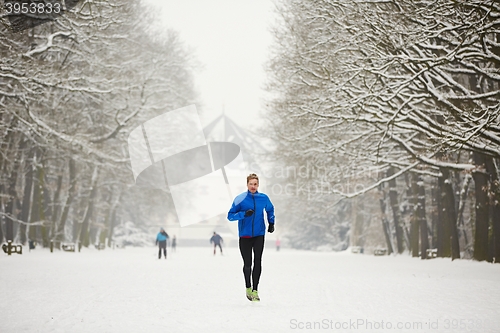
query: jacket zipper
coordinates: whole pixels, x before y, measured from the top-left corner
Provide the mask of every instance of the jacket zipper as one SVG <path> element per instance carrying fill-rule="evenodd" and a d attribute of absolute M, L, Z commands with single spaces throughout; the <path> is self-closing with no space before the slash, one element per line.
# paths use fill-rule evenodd
<path fill-rule="evenodd" d="M 256 211 L 256 205 L 254 195 L 254 193 L 252 193 L 252 197 L 254 204 L 254 212 L 252 222 L 252 237 L 254 237 L 254 223 Z"/>

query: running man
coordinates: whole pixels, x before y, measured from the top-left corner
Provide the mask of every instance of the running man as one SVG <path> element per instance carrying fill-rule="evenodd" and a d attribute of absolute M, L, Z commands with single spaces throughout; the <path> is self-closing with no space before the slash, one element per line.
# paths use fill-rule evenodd
<path fill-rule="evenodd" d="M 275 215 L 274 214 L 274 207 L 269 198 L 266 194 L 258 192 L 259 183 L 259 179 L 257 175 L 253 173 L 247 177 L 247 191 L 237 196 L 234 200 L 227 217 L 229 221 L 238 221 L 239 239 L 239 246 L 244 265 L 243 270 L 246 288 L 246 297 L 251 301 L 260 301 L 258 293 L 258 288 L 261 272 L 261 262 L 264 246 L 266 227 L 264 219 L 264 211 L 266 212 L 269 225 L 267 231 L 271 233 L 274 232 Z M 254 255 L 252 268 L 252 251 Z"/>

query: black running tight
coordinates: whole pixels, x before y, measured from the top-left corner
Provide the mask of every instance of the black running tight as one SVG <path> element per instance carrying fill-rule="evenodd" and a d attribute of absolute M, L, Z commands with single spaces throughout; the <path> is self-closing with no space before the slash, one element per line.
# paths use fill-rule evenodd
<path fill-rule="evenodd" d="M 239 246 L 242 257 L 244 262 L 243 271 L 245 280 L 246 288 L 252 287 L 251 283 L 252 281 L 253 286 L 253 290 L 257 290 L 261 273 L 261 263 L 262 255 L 264 247 L 264 235 L 250 238 L 239 238 Z M 253 262 L 253 271 L 252 268 L 252 250 L 254 255 Z M 250 276 L 252 279 L 250 282 Z"/>

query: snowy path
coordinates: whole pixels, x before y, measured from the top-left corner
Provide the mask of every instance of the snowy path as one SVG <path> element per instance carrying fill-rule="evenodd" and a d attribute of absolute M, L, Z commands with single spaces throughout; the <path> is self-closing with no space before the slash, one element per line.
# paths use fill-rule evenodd
<path fill-rule="evenodd" d="M 81 253 L 50 252 L 41 248 L 19 256 L 0 256 L 0 295 L 0 333 L 34 332 L 205 332 L 443 332 L 473 332 L 496 333 L 500 332 L 500 265 L 443 259 L 423 261 L 406 256 L 390 257 L 378 257 L 345 253 L 320 253 L 267 248 L 264 253 L 263 270 L 259 292 L 262 300 L 259 304 L 250 302 L 245 299 L 241 259 L 237 248 L 225 248 L 225 256 L 212 256 L 210 248 L 180 248 L 166 260 L 156 258 L 156 248 L 127 249 L 121 250 L 104 250 L 83 249 Z"/>

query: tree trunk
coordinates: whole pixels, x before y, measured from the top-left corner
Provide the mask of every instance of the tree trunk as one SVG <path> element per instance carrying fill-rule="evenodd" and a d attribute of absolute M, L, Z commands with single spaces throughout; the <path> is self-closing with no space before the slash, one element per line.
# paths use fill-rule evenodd
<path fill-rule="evenodd" d="M 41 223 L 40 227 L 41 237 L 43 247 L 49 247 L 49 232 L 47 224 L 47 212 L 48 214 L 47 207 L 48 207 L 47 200 L 49 197 L 47 196 L 48 192 L 45 185 L 45 170 L 43 165 L 37 166 L 37 175 L 39 191 L 37 198 L 38 202 L 39 220 Z"/>
<path fill-rule="evenodd" d="M 111 217 L 109 221 L 108 232 L 108 247 L 111 247 L 112 244 L 114 227 L 116 224 L 116 213 L 118 206 L 117 204 L 112 210 L 112 212 Z"/>
<path fill-rule="evenodd" d="M 428 231 L 426 215 L 426 210 L 425 199 L 426 199 L 424 182 L 421 176 L 417 182 L 418 190 L 417 207 L 416 214 L 418 218 L 419 227 L 420 227 L 421 248 L 420 250 L 422 259 L 427 259 L 427 249 L 429 248 L 428 235 Z"/>
<path fill-rule="evenodd" d="M 113 211 L 117 200 L 116 200 L 120 195 L 114 191 L 112 186 L 109 190 L 109 193 L 102 199 L 109 203 L 109 204 L 104 215 L 105 216 L 104 221 L 102 225 L 99 230 L 99 234 L 98 243 L 106 245 L 110 242 L 106 240 L 109 239 L 112 215 L 113 215 Z"/>
<path fill-rule="evenodd" d="M 389 193 L 390 205 L 392 209 L 394 225 L 395 225 L 397 246 L 398 252 L 400 255 L 404 251 L 403 240 L 404 235 L 403 234 L 403 229 L 401 225 L 401 221 L 400 216 L 398 198 L 398 194 L 396 186 L 396 180 L 395 178 L 388 181 L 389 187 Z M 387 172 L 388 177 L 392 176 L 395 172 L 394 167 L 390 166 Z"/>
<path fill-rule="evenodd" d="M 352 200 L 356 200 L 356 204 L 357 209 L 351 209 L 352 218 L 351 216 L 351 221 L 350 244 L 351 246 L 355 246 L 364 247 L 364 205 L 363 201 L 359 197 Z"/>
<path fill-rule="evenodd" d="M 19 164 L 14 161 L 15 167 L 10 175 L 8 191 L 7 192 L 8 196 L 7 203 L 5 207 L 5 214 L 6 212 L 5 221 L 5 241 L 14 241 L 14 209 L 14 205 L 16 198 L 16 190 L 15 190 L 17 178 L 17 172 L 18 168 L 16 164 Z"/>
<path fill-rule="evenodd" d="M 0 216 L 0 243 L 3 243 L 4 239 L 4 234 L 3 230 L 4 218 L 3 216 Z M 5 207 L 2 200 L 0 200 L 0 208 L 3 212 L 5 209 Z"/>
<path fill-rule="evenodd" d="M 436 194 L 436 199 L 438 215 L 437 226 L 437 232 L 436 236 L 437 240 L 436 244 L 437 246 L 437 257 L 451 257 L 451 233 L 448 227 L 449 223 L 448 219 L 449 217 L 446 210 L 446 195 L 447 193 L 444 188 L 445 178 L 442 172 L 439 178 L 438 176 L 438 184 Z"/>
<path fill-rule="evenodd" d="M 437 240 L 438 229 L 440 225 L 439 221 L 440 213 L 440 204 L 438 199 L 439 195 L 438 196 L 439 190 L 437 186 L 436 187 L 437 182 L 431 186 L 431 199 L 432 197 L 431 205 L 432 209 L 431 210 L 431 227 L 429 231 L 430 241 L 430 246 L 433 250 L 438 248 L 438 238 Z"/>
<path fill-rule="evenodd" d="M 411 212 L 410 225 L 410 243 L 411 247 L 412 257 L 419 257 L 419 229 L 418 206 L 418 195 L 417 174 L 413 173 L 409 175 L 411 176 L 411 181 L 409 187 L 408 194 L 410 205 Z"/>
<path fill-rule="evenodd" d="M 14 241 L 14 221 L 15 213 L 14 209 L 17 198 L 17 194 L 16 187 L 18 177 L 18 173 L 20 161 L 20 157 L 24 144 L 21 144 L 20 148 L 15 155 L 19 155 L 19 157 L 14 158 L 12 171 L 10 175 L 9 182 L 9 186 L 7 192 L 8 198 L 7 204 L 5 208 L 5 212 L 7 216 L 5 218 L 5 237 L 6 241 Z M 13 148 L 13 145 L 10 147 Z"/>
<path fill-rule="evenodd" d="M 7 196 L 7 201 L 4 212 L 6 213 L 5 220 L 5 241 L 14 241 L 14 231 L 15 203 L 17 199 L 17 194 L 16 187 L 18 176 L 19 166 L 21 159 L 23 150 L 26 145 L 26 140 L 21 139 L 19 133 L 13 130 L 9 130 L 6 138 L 8 147 L 7 152 L 3 152 L 4 154 L 10 152 L 12 160 L 10 169 L 6 168 L 4 170 L 10 174 L 8 181 L 8 187 L 6 192 Z M 17 122 L 17 118 L 15 118 L 10 126 L 16 126 Z"/>
<path fill-rule="evenodd" d="M 97 189 L 98 171 L 98 167 L 96 166 L 93 173 L 91 184 L 91 188 L 88 200 L 88 202 L 81 225 L 77 238 L 77 241 L 81 241 L 83 246 L 87 247 L 90 245 L 89 234 L 90 220 L 92 216 L 94 209 L 94 200 L 96 195 Z"/>
<path fill-rule="evenodd" d="M 44 170 L 44 176 L 43 195 L 43 199 L 44 223 L 43 227 L 44 233 L 44 246 L 46 247 L 50 246 L 51 241 L 52 225 L 52 216 L 53 212 L 50 192 L 48 187 L 46 186 L 47 182 L 47 178 L 45 175 L 45 167 Z"/>
<path fill-rule="evenodd" d="M 351 209 L 356 212 L 356 216 L 355 225 L 356 223 L 358 234 L 357 245 L 364 249 L 365 243 L 365 236 L 366 238 L 365 227 L 366 223 L 365 222 L 365 211 L 364 200 L 361 199 L 363 198 L 358 197 L 354 200 L 356 200 L 356 209 Z"/>
<path fill-rule="evenodd" d="M 33 194 L 31 205 L 31 210 L 29 234 L 29 239 L 39 241 L 41 240 L 43 246 L 46 247 L 49 245 L 47 228 L 46 224 L 47 202 L 46 203 L 47 190 L 44 185 L 45 181 L 45 171 L 42 161 L 43 152 L 39 147 L 35 152 L 35 156 L 32 163 L 35 165 L 34 175 Z"/>
<path fill-rule="evenodd" d="M 75 196 L 76 192 L 76 168 L 75 161 L 71 158 L 69 158 L 69 173 L 68 180 L 69 184 L 68 195 L 65 202 L 59 223 L 57 227 L 57 231 L 55 235 L 56 242 L 56 246 L 59 250 L 61 242 L 64 240 L 65 233 L 64 231 L 65 229 L 65 225 L 68 217 L 71 204 Z"/>
<path fill-rule="evenodd" d="M 449 169 L 441 168 L 440 170 L 442 175 L 439 179 L 441 190 L 441 196 L 442 218 L 441 222 L 443 225 L 443 247 L 441 250 L 442 257 L 450 257 L 451 255 L 452 260 L 460 258 L 460 251 L 458 237 L 458 232 L 456 223 L 457 219 L 456 214 L 454 193 L 451 179 Z M 438 249 L 438 257 L 439 255 L 439 247 Z"/>
<path fill-rule="evenodd" d="M 57 229 L 57 219 L 59 215 L 60 208 L 60 204 L 59 203 L 61 190 L 62 186 L 63 176 L 62 174 L 59 174 L 57 180 L 57 187 L 54 195 L 53 202 L 53 208 L 51 222 L 51 242 L 56 241 Z"/>
<path fill-rule="evenodd" d="M 500 263 L 500 176 L 499 161 L 498 159 L 494 160 L 490 157 L 487 162 L 486 167 L 491 177 L 493 196 L 492 204 L 493 204 L 492 223 L 493 251 L 494 263 Z M 500 33 L 495 32 L 496 45 L 492 49 L 495 54 L 500 54 Z M 498 81 L 494 82 L 490 82 L 492 89 L 498 91 L 500 90 L 500 84 Z M 495 61 L 492 65 L 498 70 L 500 66 L 500 61 Z"/>
<path fill-rule="evenodd" d="M 445 235 L 447 230 L 445 227 L 447 225 L 446 220 L 445 222 L 446 217 L 443 211 L 443 178 L 442 176 L 438 178 L 438 184 L 436 193 L 437 215 L 436 235 L 436 239 L 437 257 L 449 257 L 450 253 L 446 250 L 451 248 L 446 240 L 449 239 L 449 235 Z"/>
<path fill-rule="evenodd" d="M 386 241 L 388 252 L 388 254 L 392 254 L 394 252 L 393 248 L 392 241 L 390 226 L 389 222 L 387 218 L 386 212 L 387 202 L 386 204 L 387 199 L 386 194 L 383 188 L 384 184 L 381 184 L 379 187 L 380 199 L 379 199 L 381 210 L 382 223 L 384 234 Z"/>
<path fill-rule="evenodd" d="M 23 222 L 20 226 L 19 232 L 21 244 L 26 244 L 27 238 L 27 226 L 30 220 L 30 215 L 32 202 L 33 184 L 33 158 L 35 150 L 32 148 L 29 152 L 24 165 L 25 178 L 24 187 L 23 197 L 20 215 L 20 220 Z"/>
<path fill-rule="evenodd" d="M 473 172 L 473 176 L 475 184 L 475 194 L 476 202 L 475 211 L 476 219 L 475 224 L 474 247 L 474 259 L 478 261 L 483 261 L 488 259 L 488 239 L 489 217 L 489 201 L 487 189 L 488 183 L 488 176 L 485 169 L 486 159 L 484 155 L 474 151 L 474 160 L 476 168 Z"/>
<path fill-rule="evenodd" d="M 41 205 L 42 199 L 41 200 L 42 192 L 40 181 L 40 169 L 37 165 L 40 159 L 40 155 L 39 150 L 37 150 L 34 157 L 33 164 L 35 165 L 33 181 L 33 193 L 31 205 L 31 213 L 29 227 L 29 240 L 35 241 L 39 242 L 41 233 L 40 223 L 42 219 L 41 216 L 43 213 L 41 212 L 43 209 Z"/>
<path fill-rule="evenodd" d="M 108 220 L 107 233 L 108 242 L 107 247 L 111 247 L 112 242 L 113 232 L 116 221 L 116 212 L 119 206 L 119 205 L 123 192 L 119 192 L 121 193 L 117 196 L 115 201 L 114 201 L 112 206 L 110 212 L 111 213 Z"/>
<path fill-rule="evenodd" d="M 463 237 L 463 241 L 464 249 L 467 249 L 469 244 L 469 239 L 467 233 L 468 231 L 465 225 L 463 214 L 466 204 L 470 182 L 472 177 L 468 172 L 463 179 L 462 188 L 460 192 L 459 199 L 459 204 L 457 216 L 457 220 L 456 224 L 460 231 L 459 236 L 460 238 L 460 233 Z"/>
<path fill-rule="evenodd" d="M 12 145 L 11 143 L 13 139 L 12 137 L 14 132 L 10 129 L 14 128 L 17 122 L 17 118 L 13 117 L 6 119 L 7 117 L 5 112 L 0 112 L 0 119 L 5 126 L 5 130 L 1 131 L 2 136 L 0 136 L 0 174 L 4 175 L 9 173 L 9 169 L 8 166 L 10 162 L 8 154 Z M 3 194 L 7 192 L 6 185 L 1 177 L 0 180 L 0 201 L 0 211 L 5 212 L 7 208 L 6 208 L 4 199 Z M 0 217 L 0 244 L 4 241 L 5 234 L 3 229 L 7 219 L 3 214 Z"/>
<path fill-rule="evenodd" d="M 492 229 L 491 242 L 492 246 L 491 250 L 492 258 L 495 263 L 500 263 L 500 181 L 498 173 L 498 168 L 494 160 L 490 157 L 486 157 L 486 169 L 490 177 L 491 190 L 492 194 L 491 199 L 491 207 Z"/>

